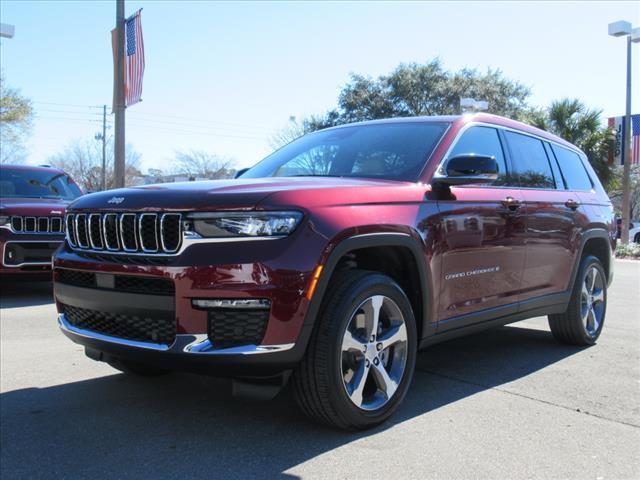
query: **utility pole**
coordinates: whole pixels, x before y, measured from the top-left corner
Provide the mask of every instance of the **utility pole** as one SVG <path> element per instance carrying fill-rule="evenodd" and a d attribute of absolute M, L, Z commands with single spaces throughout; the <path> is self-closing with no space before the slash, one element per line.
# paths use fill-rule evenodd
<path fill-rule="evenodd" d="M 125 183 L 125 96 L 124 87 L 125 65 L 125 4 L 124 0 L 116 0 L 116 58 L 115 87 L 116 91 L 115 112 L 115 160 L 114 165 L 115 187 L 120 188 L 124 187 Z"/>
<path fill-rule="evenodd" d="M 106 190 L 106 112 L 107 106 L 103 104 L 103 118 L 102 141 L 102 170 L 101 187 L 102 191 Z"/>

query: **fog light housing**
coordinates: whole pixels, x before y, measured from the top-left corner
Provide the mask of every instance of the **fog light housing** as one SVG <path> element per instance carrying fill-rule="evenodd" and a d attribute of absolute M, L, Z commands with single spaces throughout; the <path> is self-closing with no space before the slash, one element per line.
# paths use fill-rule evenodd
<path fill-rule="evenodd" d="M 268 310 L 271 306 L 270 300 L 264 299 L 192 299 L 192 306 L 197 309 L 253 309 Z"/>

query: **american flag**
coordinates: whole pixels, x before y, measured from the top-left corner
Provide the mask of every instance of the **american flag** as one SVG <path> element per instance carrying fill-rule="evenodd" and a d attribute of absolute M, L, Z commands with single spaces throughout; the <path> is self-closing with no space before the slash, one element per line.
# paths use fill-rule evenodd
<path fill-rule="evenodd" d="M 126 35 L 125 48 L 125 74 L 124 72 L 125 107 L 133 105 L 141 101 L 143 78 L 145 66 L 143 34 L 141 24 L 141 9 L 125 20 Z M 112 30 L 112 44 L 114 55 L 114 70 L 115 72 L 117 59 L 116 54 L 116 46 L 117 42 L 116 29 Z M 115 106 L 115 87 L 114 89 L 114 108 Z"/>

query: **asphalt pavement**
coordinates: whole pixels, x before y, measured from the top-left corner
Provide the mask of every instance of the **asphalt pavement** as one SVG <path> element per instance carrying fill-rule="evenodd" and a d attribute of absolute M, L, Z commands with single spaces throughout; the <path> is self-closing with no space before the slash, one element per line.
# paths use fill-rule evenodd
<path fill-rule="evenodd" d="M 544 317 L 529 320 L 432 347 L 419 355 L 416 376 L 401 410 L 385 425 L 364 433 L 344 433 L 310 423 L 297 409 L 288 389 L 270 403 L 231 398 L 227 381 L 183 374 L 148 379 L 131 377 L 84 357 L 83 350 L 58 332 L 49 283 L 1 284 L 0 308 L 0 476 L 4 480 L 16 478 L 287 478 L 402 479 L 406 478 L 585 479 L 640 479 L 640 262 L 617 261 L 614 283 L 610 292 L 604 331 L 597 345 L 589 348 L 562 346 L 553 340 Z"/>

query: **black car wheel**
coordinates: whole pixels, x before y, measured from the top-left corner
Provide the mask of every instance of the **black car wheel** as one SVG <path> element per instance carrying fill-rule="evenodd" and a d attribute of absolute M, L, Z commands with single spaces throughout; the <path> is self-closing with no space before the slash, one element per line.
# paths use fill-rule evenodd
<path fill-rule="evenodd" d="M 293 375 L 293 386 L 297 402 L 308 415 L 326 424 L 344 429 L 364 429 L 380 424 L 395 412 L 405 396 L 414 373 L 417 345 L 417 332 L 411 305 L 405 294 L 394 280 L 382 274 L 358 270 L 348 270 L 338 274 L 327 294 L 305 357 Z"/>

